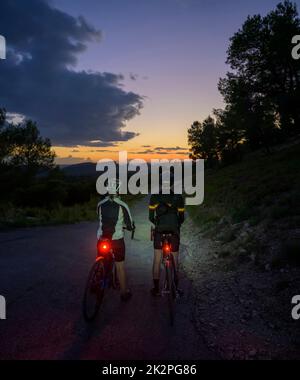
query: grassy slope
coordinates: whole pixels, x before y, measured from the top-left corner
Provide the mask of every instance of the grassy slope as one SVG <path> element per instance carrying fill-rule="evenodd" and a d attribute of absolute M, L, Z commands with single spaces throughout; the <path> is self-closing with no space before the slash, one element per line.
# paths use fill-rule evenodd
<path fill-rule="evenodd" d="M 189 208 L 190 214 L 197 224 L 205 230 L 213 226 L 224 217 L 235 223 L 247 220 L 254 226 L 263 220 L 269 223 L 275 221 L 282 220 L 300 227 L 300 142 L 291 146 L 283 147 L 267 157 L 260 152 L 248 155 L 242 162 L 223 168 L 206 172 L 205 181 L 205 200 L 201 206 L 194 206 Z"/>

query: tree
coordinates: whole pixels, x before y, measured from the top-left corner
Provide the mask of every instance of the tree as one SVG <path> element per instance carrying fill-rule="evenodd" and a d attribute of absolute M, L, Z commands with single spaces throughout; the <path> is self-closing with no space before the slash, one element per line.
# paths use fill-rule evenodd
<path fill-rule="evenodd" d="M 216 127 L 215 122 L 213 118 L 209 116 L 208 118 L 204 120 L 202 124 L 197 121 L 192 124 L 188 131 L 188 142 L 191 147 L 192 154 L 192 158 L 200 158 L 205 159 L 208 167 L 212 167 L 218 161 L 217 146 L 216 131 Z"/>
<path fill-rule="evenodd" d="M 272 143 L 276 142 L 279 131 L 287 136 L 300 132 L 300 109 L 299 105 L 300 87 L 300 61 L 294 60 L 291 55 L 291 40 L 294 35 L 300 34 L 300 20 L 298 16 L 296 5 L 286 0 L 277 6 L 275 10 L 264 17 L 257 15 L 248 18 L 239 31 L 231 38 L 230 43 L 227 62 L 233 70 L 219 81 L 219 89 L 227 105 L 226 111 L 230 110 L 231 114 L 236 116 L 245 132 L 245 139 L 253 149 L 263 146 L 268 152 Z"/>
<path fill-rule="evenodd" d="M 55 154 L 51 149 L 51 141 L 47 138 L 42 138 L 36 124 L 29 120 L 23 124 L 17 125 L 9 125 L 1 130 L 0 137 L 1 135 L 1 141 L 5 142 L 4 146 L 0 145 L 0 157 L 2 163 L 14 168 L 21 168 L 26 170 L 27 174 L 34 175 L 38 169 L 45 168 L 54 168 L 54 162 Z"/>
<path fill-rule="evenodd" d="M 10 148 L 9 144 L 7 140 L 7 134 L 5 129 L 6 119 L 6 111 L 4 108 L 0 108 L 0 164 L 4 163 L 3 162 L 3 161 L 8 154 L 10 150 Z"/>
<path fill-rule="evenodd" d="M 0 128 L 4 126 L 6 119 L 6 110 L 4 108 L 0 108 Z"/>
<path fill-rule="evenodd" d="M 242 124 L 233 109 L 227 108 L 224 110 L 218 109 L 213 111 L 216 118 L 216 124 L 217 148 L 219 157 L 223 164 L 229 164 L 238 161 L 242 158 L 241 144 L 244 142 L 244 138 L 245 132 L 243 128 Z"/>

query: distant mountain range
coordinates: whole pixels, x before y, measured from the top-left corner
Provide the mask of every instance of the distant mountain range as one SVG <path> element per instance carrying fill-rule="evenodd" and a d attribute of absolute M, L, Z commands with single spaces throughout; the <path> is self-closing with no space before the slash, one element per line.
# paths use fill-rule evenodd
<path fill-rule="evenodd" d="M 69 165 L 59 165 L 61 169 L 67 176 L 84 177 L 98 177 L 100 173 L 96 171 L 96 165 L 98 164 L 91 162 L 86 162 L 82 163 Z M 150 163 L 146 163 L 148 164 L 149 173 L 150 171 Z M 119 165 L 116 161 L 117 169 L 117 174 L 118 172 L 118 167 Z"/>
<path fill-rule="evenodd" d="M 89 162 L 87 163 L 82 163 L 70 165 L 60 165 L 61 168 L 64 173 L 68 176 L 77 176 L 92 177 L 96 177 L 100 174 L 96 172 L 96 163 Z"/>

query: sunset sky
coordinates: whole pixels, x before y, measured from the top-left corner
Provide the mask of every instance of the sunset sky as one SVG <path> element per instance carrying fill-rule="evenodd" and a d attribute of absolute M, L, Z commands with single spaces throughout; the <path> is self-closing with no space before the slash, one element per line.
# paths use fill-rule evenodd
<path fill-rule="evenodd" d="M 24 115 L 37 121 L 43 136 L 50 136 L 58 157 L 57 163 L 69 164 L 102 158 L 117 158 L 118 150 L 127 150 L 131 157 L 146 158 L 187 157 L 187 128 L 196 120 L 202 120 L 210 114 L 213 108 L 223 107 L 222 99 L 217 89 L 218 79 L 225 75 L 227 68 L 225 62 L 229 38 L 237 31 L 249 14 L 266 13 L 277 5 L 278 0 L 56 0 L 49 1 L 43 0 L 14 1 L 1 0 L 0 33 L 6 37 L 10 54 L 7 60 L 0 62 L 0 71 L 5 73 L 0 79 L 0 106 L 5 106 L 11 113 Z M 18 91 L 3 91 L 14 83 Z M 20 31 L 12 30 L 10 19 L 14 18 L 14 28 L 19 25 Z M 295 2 L 300 6 L 300 0 Z"/>

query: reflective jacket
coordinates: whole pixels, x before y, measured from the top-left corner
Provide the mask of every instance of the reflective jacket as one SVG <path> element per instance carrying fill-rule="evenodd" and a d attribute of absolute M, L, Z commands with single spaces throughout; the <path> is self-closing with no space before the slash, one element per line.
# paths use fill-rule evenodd
<path fill-rule="evenodd" d="M 99 219 L 99 227 L 97 233 L 97 238 L 103 237 L 113 239 L 111 240 L 116 240 L 120 239 L 124 237 L 124 233 L 123 229 L 124 225 L 128 230 L 132 230 L 133 226 L 133 222 L 130 211 L 128 205 L 116 196 L 112 197 L 108 196 L 101 200 L 98 204 L 97 208 L 97 212 Z"/>
<path fill-rule="evenodd" d="M 175 232 L 179 233 L 181 225 L 184 221 L 184 200 L 181 194 L 153 194 L 150 199 L 149 208 L 149 220 L 156 226 L 156 230 L 160 232 Z"/>

